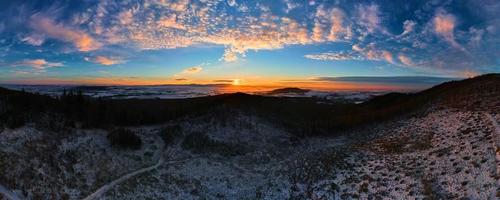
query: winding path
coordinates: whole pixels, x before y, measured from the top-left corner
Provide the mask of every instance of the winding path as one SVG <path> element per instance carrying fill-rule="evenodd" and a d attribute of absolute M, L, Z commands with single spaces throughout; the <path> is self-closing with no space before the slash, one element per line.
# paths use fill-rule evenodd
<path fill-rule="evenodd" d="M 130 173 L 126 174 L 119 178 L 103 186 L 96 191 L 85 198 L 82 200 L 93 200 L 98 198 L 104 194 L 109 190 L 115 186 L 133 177 L 146 172 L 151 171 L 157 168 L 163 164 L 164 160 L 163 156 L 161 156 L 158 162 L 154 165 L 134 171 Z"/>
<path fill-rule="evenodd" d="M 19 198 L 16 194 L 12 192 L 2 185 L 0 185 L 0 194 L 2 194 L 4 198 L 11 200 L 21 200 L 21 198 Z M 2 197 L 1 195 L 0 197 Z"/>

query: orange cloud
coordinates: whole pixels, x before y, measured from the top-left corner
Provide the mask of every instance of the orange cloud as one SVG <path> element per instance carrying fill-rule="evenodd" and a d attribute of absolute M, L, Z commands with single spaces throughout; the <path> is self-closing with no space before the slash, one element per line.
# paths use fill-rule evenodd
<path fill-rule="evenodd" d="M 391 53 L 388 51 L 382 51 L 382 56 L 384 59 L 385 60 L 390 63 L 393 64 L 394 62 L 392 53 Z"/>
<path fill-rule="evenodd" d="M 404 55 L 403 56 L 402 54 L 398 56 L 398 58 L 400 61 L 402 63 L 407 66 L 413 66 L 415 65 L 412 60 L 408 57 Z"/>
<path fill-rule="evenodd" d="M 192 66 L 194 67 L 190 67 L 184 70 L 183 73 L 189 74 L 193 74 L 201 72 L 204 69 L 200 66 Z"/>
<path fill-rule="evenodd" d="M 456 25 L 455 18 L 453 15 L 445 13 L 446 12 L 439 12 L 434 18 L 433 20 L 434 24 L 434 30 L 436 33 L 442 37 L 447 41 L 453 46 L 464 51 L 466 50 L 461 46 L 461 45 L 456 42 L 454 34 L 454 29 Z"/>
<path fill-rule="evenodd" d="M 331 26 L 330 33 L 328 37 L 328 40 L 332 41 L 336 41 L 340 39 L 350 39 L 352 36 L 352 32 L 350 27 L 345 27 L 344 24 L 345 13 L 340 9 L 338 8 L 333 8 L 331 12 Z"/>
<path fill-rule="evenodd" d="M 103 45 L 97 41 L 85 32 L 79 30 L 75 30 L 65 26 L 61 24 L 56 24 L 53 20 L 43 16 L 37 15 L 32 16 L 30 26 L 35 30 L 42 34 L 46 35 L 48 37 L 55 39 L 73 43 L 73 44 L 78 50 L 83 52 L 95 50 L 100 48 Z"/>
<path fill-rule="evenodd" d="M 455 21 L 453 16 L 448 14 L 438 14 L 434 19 L 435 31 L 445 37 L 453 37 L 453 32 L 455 25 Z"/>
<path fill-rule="evenodd" d="M 317 42 L 321 42 L 323 41 L 323 37 L 324 33 L 323 30 L 323 26 L 319 21 L 315 21 L 313 29 L 312 38 L 313 41 Z"/>
<path fill-rule="evenodd" d="M 186 28 L 185 26 L 177 22 L 176 16 L 175 14 L 169 17 L 166 17 L 158 21 L 158 25 L 161 27 L 172 28 L 176 29 L 185 30 Z"/>

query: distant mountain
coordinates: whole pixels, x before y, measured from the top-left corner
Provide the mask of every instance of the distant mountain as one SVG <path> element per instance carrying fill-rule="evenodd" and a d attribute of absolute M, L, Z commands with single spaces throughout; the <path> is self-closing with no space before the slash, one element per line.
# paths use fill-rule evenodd
<path fill-rule="evenodd" d="M 311 90 L 306 89 L 304 89 L 293 87 L 287 87 L 289 88 L 284 88 L 276 89 L 266 93 L 268 95 L 279 95 L 288 94 L 303 95 Z"/>

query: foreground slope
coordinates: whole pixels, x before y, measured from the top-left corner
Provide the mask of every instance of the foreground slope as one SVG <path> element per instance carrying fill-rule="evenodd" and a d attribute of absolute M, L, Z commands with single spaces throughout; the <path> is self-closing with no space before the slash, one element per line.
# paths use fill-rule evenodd
<path fill-rule="evenodd" d="M 443 198 L 494 199 L 499 197 L 499 162 L 498 149 L 500 134 L 498 127 L 500 120 L 500 75 L 493 74 L 466 80 L 447 83 L 416 94 L 388 94 L 359 105 L 348 104 L 332 105 L 309 98 L 271 98 L 239 94 L 175 101 L 154 101 L 132 100 L 113 102 L 98 102 L 111 111 L 125 105 L 130 106 L 132 113 L 143 108 L 142 114 L 151 114 L 158 117 L 134 121 L 123 120 L 132 123 L 128 128 L 141 138 L 142 146 L 136 150 L 112 147 L 106 135 L 121 123 L 111 114 L 98 126 L 88 118 L 67 116 L 66 110 L 58 108 L 62 102 L 72 112 L 81 112 L 86 115 L 94 114 L 73 109 L 69 104 L 93 108 L 93 100 L 56 100 L 46 97 L 3 90 L 0 103 L 3 112 L 12 112 L 17 103 L 28 110 L 22 118 L 27 123 L 17 128 L 4 127 L 0 135 L 0 184 L 5 198 L 14 195 L 20 198 L 35 199 L 82 199 L 87 197 L 98 199 L 377 199 L 424 199 Z M 25 99 L 25 95 L 40 102 L 48 102 L 45 109 L 28 100 L 12 103 L 12 99 Z M 162 115 L 149 110 L 148 103 L 158 107 L 157 112 L 171 111 L 176 114 Z M 69 121 L 52 119 L 65 115 Z M 17 125 L 6 120 L 6 125 Z M 58 120 L 65 123 L 48 123 Z"/>

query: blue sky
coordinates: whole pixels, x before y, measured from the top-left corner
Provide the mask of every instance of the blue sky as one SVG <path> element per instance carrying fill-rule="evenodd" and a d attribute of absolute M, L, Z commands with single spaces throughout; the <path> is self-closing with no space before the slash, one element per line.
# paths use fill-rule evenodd
<path fill-rule="evenodd" d="M 381 0 L 377 1 L 287 0 L 147 0 L 113 1 L 109 0 L 35 1 L 11 1 L 3 1 L 0 10 L 0 83 L 50 84 L 159 84 L 214 83 L 218 80 L 239 80 L 238 83 L 253 85 L 279 84 L 286 80 L 300 80 L 311 83 L 319 80 L 328 81 L 317 77 L 364 76 L 427 76 L 466 77 L 485 73 L 500 72 L 500 2 L 496 0 L 430 1 L 397 1 Z"/>

